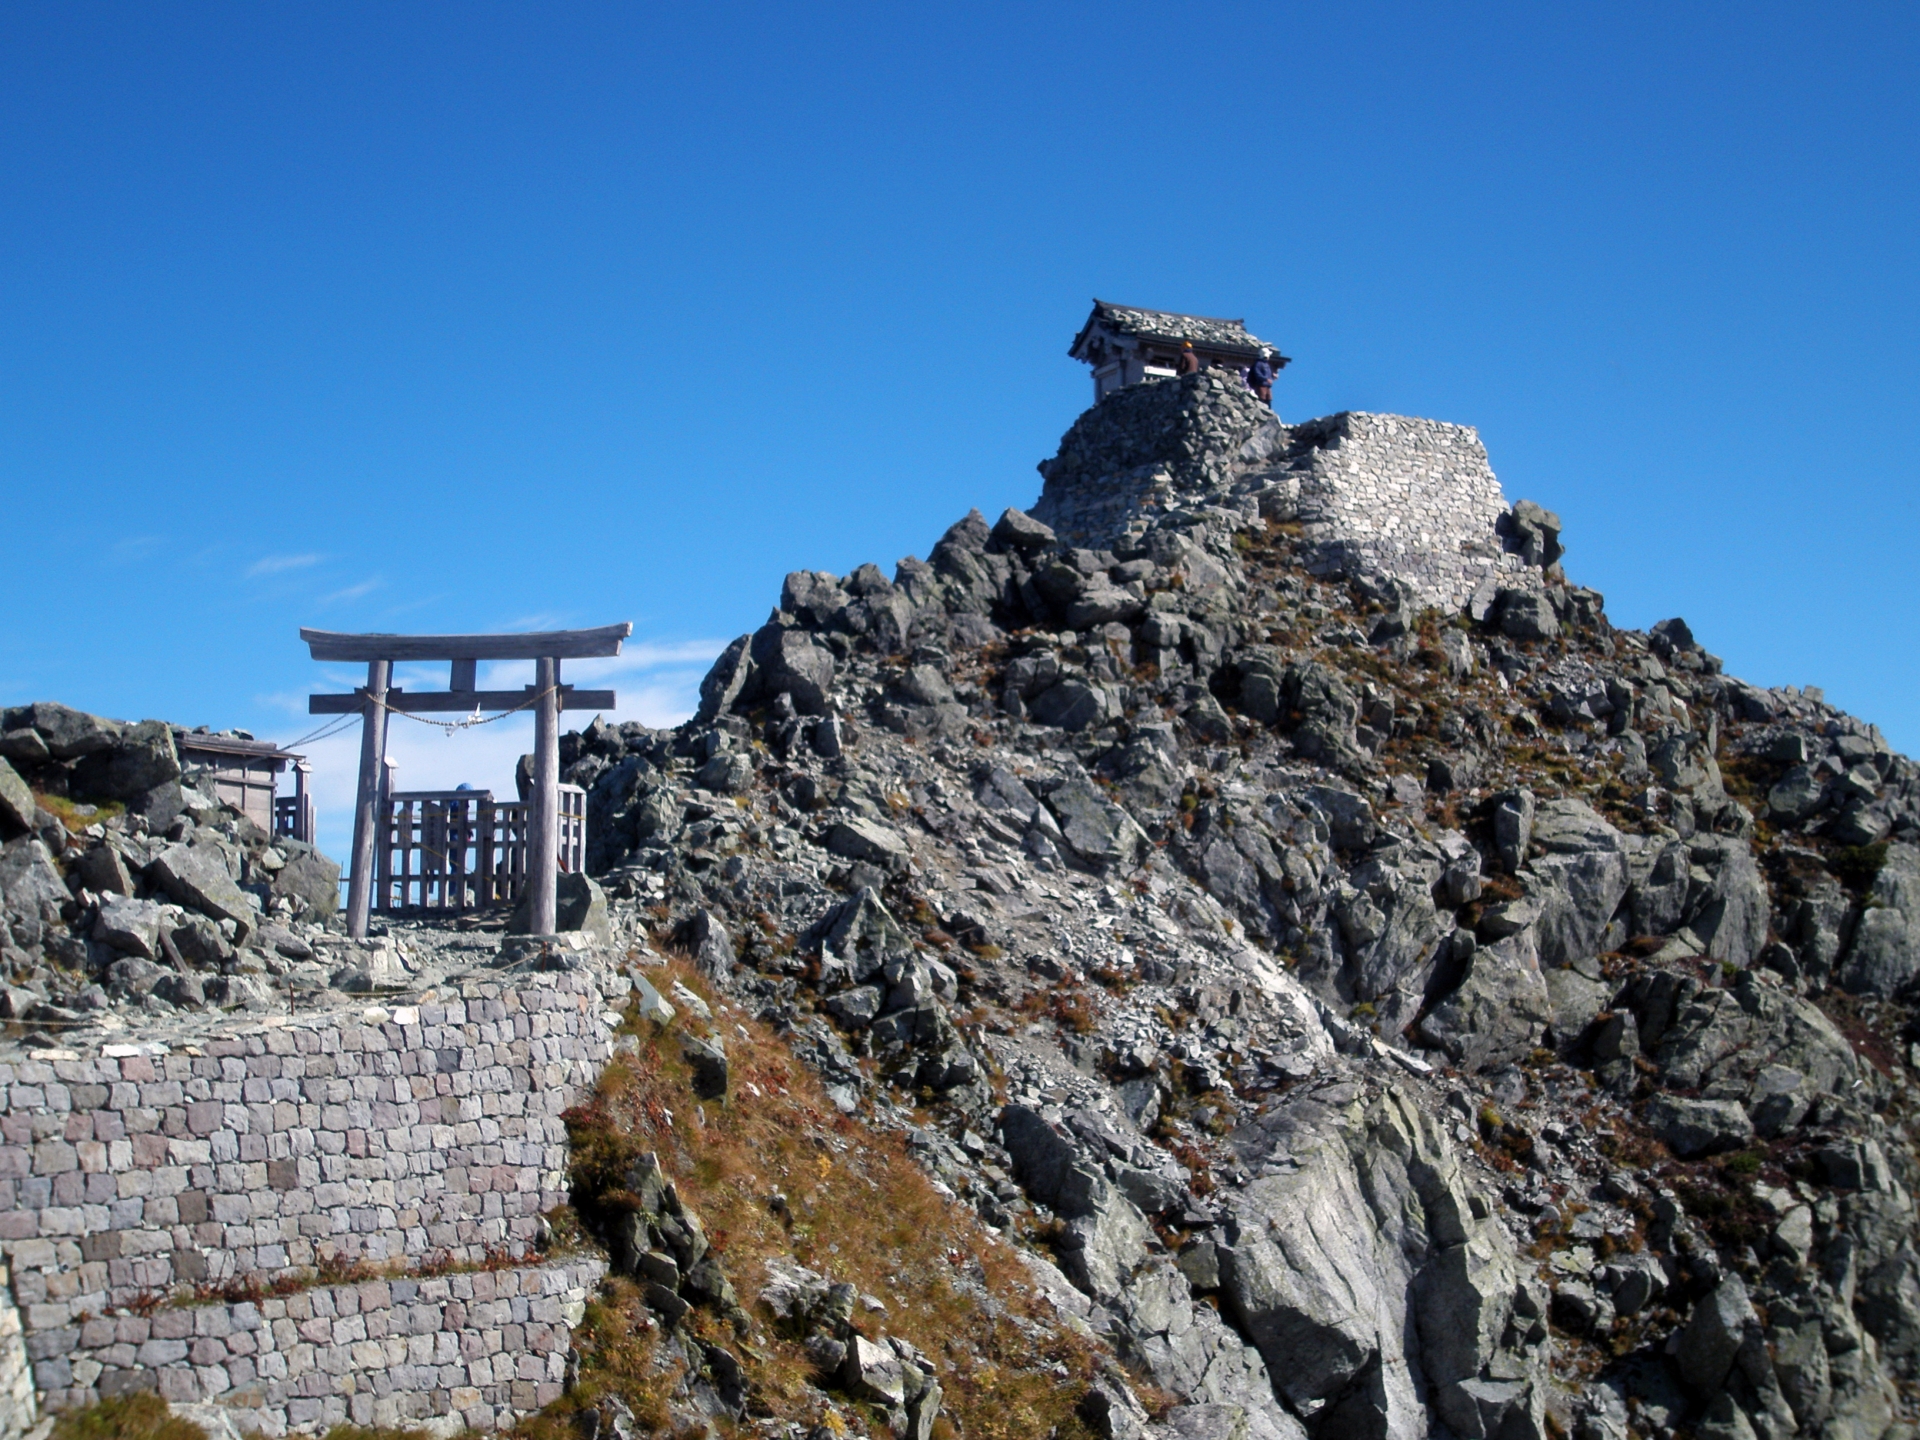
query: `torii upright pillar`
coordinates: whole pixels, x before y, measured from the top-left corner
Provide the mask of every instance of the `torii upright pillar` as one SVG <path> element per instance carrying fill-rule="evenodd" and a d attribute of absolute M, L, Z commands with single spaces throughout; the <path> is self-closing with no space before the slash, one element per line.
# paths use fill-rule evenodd
<path fill-rule="evenodd" d="M 613 691 L 578 691 L 560 682 L 562 659 L 617 656 L 632 627 L 624 623 L 592 630 L 508 634 L 413 636 L 324 632 L 303 628 L 300 633 L 315 661 L 365 661 L 368 665 L 368 685 L 350 694 L 310 695 L 311 715 L 361 713 L 364 718 L 347 915 L 349 936 L 365 938 L 372 909 L 375 859 L 387 823 L 379 802 L 388 713 L 467 713 L 534 710 L 536 723 L 534 785 L 529 808 L 528 865 L 529 933 L 553 935 L 556 925 L 559 825 L 559 720 L 562 710 L 612 710 L 617 702 Z M 480 660 L 534 660 L 536 683 L 522 691 L 478 691 L 475 676 Z M 390 683 L 395 662 L 450 662 L 449 691 L 408 693 Z"/>
<path fill-rule="evenodd" d="M 530 889 L 529 934 L 553 935 L 557 923 L 558 818 L 559 769 L 558 742 L 560 708 L 558 659 L 544 658 L 536 662 L 536 691 L 534 768 L 529 821 L 529 874 L 545 877 Z"/>
<path fill-rule="evenodd" d="M 377 811 L 384 768 L 388 717 L 386 704 L 391 674 L 391 662 L 385 659 L 369 661 L 367 682 L 362 703 L 363 720 L 350 865 L 347 920 L 349 936 L 364 939 L 368 928 L 372 878 L 375 860 Z"/>

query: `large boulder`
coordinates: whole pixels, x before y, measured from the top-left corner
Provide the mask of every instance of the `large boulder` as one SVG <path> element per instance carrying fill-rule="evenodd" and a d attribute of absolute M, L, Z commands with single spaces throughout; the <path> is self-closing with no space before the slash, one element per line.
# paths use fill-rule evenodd
<path fill-rule="evenodd" d="M 1649 1103 L 1645 1118 L 1652 1132 L 1677 1155 L 1687 1158 L 1739 1148 L 1753 1138 L 1753 1127 L 1744 1108 L 1737 1101 L 1698 1099 L 1661 1095 Z"/>
<path fill-rule="evenodd" d="M 1731 1274 L 1697 1304 L 1672 1353 L 1681 1375 L 1690 1387 L 1705 1395 L 1716 1391 L 1724 1385 L 1749 1334 L 1758 1334 L 1759 1322 L 1743 1280 L 1736 1274 Z"/>
<path fill-rule="evenodd" d="M 288 898 L 303 908 L 307 918 L 322 922 L 336 912 L 339 905 L 340 868 L 337 863 L 311 846 L 282 838 L 275 843 L 289 858 L 274 875 L 271 882 L 272 894 Z"/>
<path fill-rule="evenodd" d="M 744 634 L 731 642 L 721 653 L 702 680 L 699 691 L 699 702 L 694 721 L 695 725 L 706 726 L 731 710 L 735 702 L 748 687 L 754 673 L 754 664 L 750 651 L 755 637 Z"/>
<path fill-rule="evenodd" d="M 10 836 L 32 830 L 35 820 L 37 805 L 31 789 L 9 762 L 0 757 L 0 836 Z"/>
<path fill-rule="evenodd" d="M 1868 901 L 1855 926 L 1853 936 L 1835 975 L 1838 982 L 1852 993 L 1889 997 L 1905 991 L 1920 973 L 1920 848 L 1899 841 L 1888 844 L 1883 862 L 1870 887 Z"/>
<path fill-rule="evenodd" d="M 1098 1303 L 1111 1306 L 1120 1298 L 1131 1275 L 1145 1260 L 1155 1237 L 1144 1216 L 1130 1200 L 1109 1189 L 1102 1193 L 1090 1213 L 1070 1218 L 1057 1244 L 1064 1271 L 1074 1284 Z"/>
<path fill-rule="evenodd" d="M 1522 788 L 1498 796 L 1493 800 L 1492 825 L 1495 850 L 1503 868 L 1510 872 L 1516 872 L 1526 861 L 1531 841 L 1532 828 L 1538 805 L 1531 790 Z"/>
<path fill-rule="evenodd" d="M 703 907 L 695 910 L 686 927 L 683 938 L 696 967 L 705 975 L 716 981 L 730 977 L 737 964 L 737 956 L 730 935 L 722 922 L 713 912 Z"/>
<path fill-rule="evenodd" d="M 1286 716 L 1299 716 L 1291 734 L 1294 747 L 1302 755 L 1336 767 L 1358 759 L 1356 730 L 1359 714 L 1359 700 L 1335 671 L 1314 661 L 1290 664 L 1281 677 L 1281 694 Z"/>
<path fill-rule="evenodd" d="M 835 673 L 835 661 L 831 651 L 816 642 L 808 632 L 771 623 L 753 634 L 751 653 L 759 695 L 770 698 L 781 693 L 789 694 L 796 710 L 803 715 L 825 714 Z"/>
<path fill-rule="evenodd" d="M 581 933 L 594 942 L 603 945 L 612 943 L 612 932 L 606 895 L 599 883 L 583 873 L 570 873 L 556 876 L 555 933 Z M 510 934 L 527 934 L 531 915 L 531 895 L 529 891 L 521 900 L 510 918 L 507 929 Z"/>
<path fill-rule="evenodd" d="M 75 867 L 82 885 L 96 894 L 131 897 L 135 892 L 135 883 L 122 854 L 111 844 L 99 844 L 82 853 Z"/>
<path fill-rule="evenodd" d="M 1146 610 L 1145 598 L 1131 590 L 1096 581 L 1084 590 L 1068 605 L 1065 618 L 1068 628 L 1081 631 L 1116 622 L 1136 621 Z"/>
<path fill-rule="evenodd" d="M 717 794 L 736 794 L 748 790 L 754 781 L 755 773 L 752 755 L 739 751 L 724 751 L 708 759 L 695 774 L 694 783 L 698 788 Z"/>
<path fill-rule="evenodd" d="M 862 983 L 882 971 L 889 962 L 913 954 L 913 943 L 872 887 L 865 885 L 824 917 L 819 937 L 822 954 L 822 987 L 838 978 Z"/>
<path fill-rule="evenodd" d="M 1350 790 L 1333 786 L 1313 785 L 1300 792 L 1300 803 L 1323 821 L 1327 828 L 1329 842 L 1334 849 L 1347 851 L 1363 849 L 1372 843 L 1378 828 L 1373 808 L 1364 797 Z"/>
<path fill-rule="evenodd" d="M 237 885 L 222 851 L 216 844 L 189 842 L 170 844 L 149 866 L 149 879 L 178 903 L 218 920 L 231 920 L 236 927 L 235 943 L 242 943 L 257 921 L 257 913 L 251 897 Z"/>
<path fill-rule="evenodd" d="M 790 572 L 783 583 L 780 609 L 793 615 L 809 628 L 816 629 L 824 628 L 835 613 L 851 602 L 852 598 L 832 573 L 815 571 Z"/>
<path fill-rule="evenodd" d="M 1459 1434 L 1473 1412 L 1475 1385 L 1515 1377 L 1532 1384 L 1528 1357 L 1506 1349 L 1522 1272 L 1510 1239 L 1469 1187 L 1437 1118 L 1392 1087 L 1368 1104 L 1351 1083 L 1292 1093 L 1241 1139 L 1249 1160 L 1268 1150 L 1287 1159 L 1228 1199 L 1233 1221 L 1221 1256 L 1224 1297 L 1265 1360 L 1275 1387 L 1294 1411 L 1314 1414 L 1316 1435 L 1414 1436 L 1430 1432 L 1423 1394 Z M 1538 1408 L 1522 1393 L 1519 1411 Z"/>
<path fill-rule="evenodd" d="M 1609 926 L 1629 885 L 1625 856 L 1617 851 L 1597 851 L 1576 855 L 1548 855 L 1532 860 L 1522 876 L 1528 897 L 1539 902 L 1539 917 L 1534 926 L 1543 969 L 1555 969 L 1589 960 L 1604 949 Z"/>
<path fill-rule="evenodd" d="M 160 906 L 156 902 L 109 895 L 101 903 L 92 931 L 93 939 L 119 952 L 148 960 L 154 960 L 160 953 L 159 934 L 162 918 Z"/>
<path fill-rule="evenodd" d="M 1445 932 L 1452 928 L 1451 918 L 1444 919 L 1434 905 L 1433 892 L 1442 872 L 1438 857 L 1415 844 L 1380 845 L 1352 870 L 1349 885 L 1339 886 L 1334 895 L 1334 915 L 1348 944 L 1347 960 L 1341 971 L 1339 992 L 1350 1001 L 1377 1000 L 1391 991 L 1400 988 L 1417 1008 Z M 1233 832 L 1238 839 L 1245 826 Z"/>
<path fill-rule="evenodd" d="M 1016 1178 L 1032 1197 L 1056 1212 L 1067 1223 L 1057 1244 L 1065 1273 L 1079 1289 L 1101 1304 L 1112 1305 L 1120 1299 L 1134 1270 L 1144 1261 L 1154 1236 L 1139 1209 L 1107 1181 L 1098 1160 L 1085 1154 L 1080 1146 L 1030 1107 L 1010 1104 L 1001 1111 L 1000 1128 Z"/>
<path fill-rule="evenodd" d="M 1531 501 L 1523 499 L 1515 503 L 1498 527 L 1505 538 L 1510 551 L 1520 556 L 1526 564 L 1544 569 L 1556 564 L 1565 552 L 1559 538 L 1563 527 L 1559 515 Z"/>
<path fill-rule="evenodd" d="M 991 530 L 992 539 L 1007 548 L 1026 553 L 1030 553 L 1046 549 L 1055 544 L 1056 538 L 1053 530 L 1020 510 L 1008 507 Z"/>
<path fill-rule="evenodd" d="M 1127 812 L 1084 779 L 1075 778 L 1056 788 L 1047 798 L 1047 803 L 1057 820 L 1066 845 L 1075 857 L 1097 872 L 1133 868 L 1151 844 L 1142 830 Z"/>
<path fill-rule="evenodd" d="M 1525 930 L 1475 951 L 1461 984 L 1422 1019 L 1421 1032 L 1427 1043 L 1444 1051 L 1460 1068 L 1476 1072 L 1517 1061 L 1539 1044 L 1546 1027 L 1554 1021 L 1551 1000 L 1531 930 Z"/>
<path fill-rule="evenodd" d="M 1709 957 L 1743 967 L 1750 965 L 1766 942 L 1771 924 L 1771 910 L 1767 887 L 1746 839 L 1717 835 L 1696 835 L 1688 846 L 1694 869 L 1689 891 L 1687 928 L 1701 941 Z"/>
<path fill-rule="evenodd" d="M 1068 676 L 1036 695 L 1029 704 L 1029 712 L 1035 721 L 1070 731 L 1078 731 L 1097 728 L 1119 718 L 1121 711 L 1117 699 L 1105 688 L 1078 677 Z"/>
<path fill-rule="evenodd" d="M 1535 805 L 1528 840 L 1532 851 L 1553 854 L 1582 854 L 1594 852 L 1616 852 L 1625 849 L 1624 836 L 1584 800 L 1570 798 L 1540 801 Z"/>
<path fill-rule="evenodd" d="M 1628 852 L 1629 889 L 1625 905 L 1625 918 L 1632 936 L 1663 936 L 1672 933 L 1686 915 L 1690 887 L 1691 858 L 1683 841 L 1646 838 Z"/>
<path fill-rule="evenodd" d="M 58 924 L 72 897 L 43 844 L 37 837 L 21 836 L 0 847 L 0 902 L 10 920 L 26 922 L 34 927 Z"/>
<path fill-rule="evenodd" d="M 1758 1131 L 1771 1137 L 1799 1122 L 1814 1096 L 1849 1093 L 1859 1081 L 1859 1063 L 1846 1039 L 1817 1006 L 1743 971 L 1729 988 L 1703 988 L 1673 984 L 1671 975 L 1658 974 L 1637 982 L 1630 992 L 1643 1036 L 1652 1035 L 1651 1047 L 1666 1082 L 1677 1089 L 1696 1090 L 1741 1103 Z M 1726 1120 L 1730 1132 L 1739 1130 L 1743 1122 Z M 1687 1117 L 1675 1111 L 1675 1124 Z"/>
<path fill-rule="evenodd" d="M 1799 822 L 1818 812 L 1825 803 L 1827 787 L 1823 776 L 1812 765 L 1800 764 L 1792 767 L 1768 790 L 1767 807 L 1771 819 Z"/>
<path fill-rule="evenodd" d="M 178 779 L 182 772 L 171 727 L 162 721 L 148 720 L 122 727 L 111 746 L 87 755 L 75 765 L 70 784 L 74 793 L 98 799 L 137 801 L 157 788 Z"/>
<path fill-rule="evenodd" d="M 1535 853 L 1520 874 L 1529 899 L 1537 904 L 1535 931 L 1542 969 L 1555 970 L 1592 958 L 1603 947 L 1601 943 L 1629 886 L 1629 874 L 1624 836 L 1580 800 L 1551 800 L 1539 803 L 1528 828 L 1527 846 Z"/>
<path fill-rule="evenodd" d="M 1234 664 L 1239 677 L 1238 708 L 1250 718 L 1264 725 L 1277 725 L 1282 717 L 1283 680 L 1285 665 L 1282 654 L 1275 646 L 1252 646 L 1236 657 Z"/>
<path fill-rule="evenodd" d="M 96 716 L 54 702 L 36 702 L 29 705 L 7 709 L 4 718 L 4 729 L 8 731 L 29 727 L 40 736 L 50 756 L 57 760 L 73 760 L 111 747 L 117 742 L 123 728 L 120 722 Z"/>
<path fill-rule="evenodd" d="M 911 850 L 904 838 L 896 831 L 878 822 L 857 815 L 833 822 L 826 836 L 826 847 L 830 853 L 846 859 L 873 864 L 891 873 L 902 873 L 911 861 Z"/>
<path fill-rule="evenodd" d="M 1654 745 L 1649 754 L 1649 764 L 1662 783 L 1671 790 L 1691 794 L 1711 811 L 1726 804 L 1724 785 L 1708 736 L 1692 731 L 1678 731 L 1667 736 Z"/>
<path fill-rule="evenodd" d="M 1561 632 L 1558 618 L 1546 595 L 1537 589 L 1504 589 L 1499 592 L 1496 602 L 1497 623 L 1501 633 L 1511 638 L 1526 641 L 1542 641 L 1558 638 Z"/>
<path fill-rule="evenodd" d="M 1031 1196 L 1066 1218 L 1091 1215 L 1108 1194 L 1109 1187 L 1098 1165 L 1084 1157 L 1075 1141 L 1046 1121 L 1038 1112 L 1024 1105 L 1007 1105 L 1000 1114 L 1000 1127 L 1015 1177 Z"/>

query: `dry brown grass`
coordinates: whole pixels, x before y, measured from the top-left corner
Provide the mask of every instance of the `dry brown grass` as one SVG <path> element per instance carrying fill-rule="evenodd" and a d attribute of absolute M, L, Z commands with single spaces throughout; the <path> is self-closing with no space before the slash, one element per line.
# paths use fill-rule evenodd
<path fill-rule="evenodd" d="M 699 1102 L 670 1030 L 641 1024 L 639 1053 L 610 1064 L 592 1099 L 569 1113 L 575 1204 L 592 1225 L 631 1201 L 619 1187 L 634 1157 L 654 1150 L 685 1203 L 700 1216 L 726 1274 L 751 1312 L 771 1258 L 795 1260 L 883 1301 L 885 1312 L 855 1311 L 858 1329 L 906 1337 L 935 1361 L 949 1414 L 964 1435 L 992 1440 L 1084 1433 L 1074 1411 L 1094 1366 L 1089 1344 L 1058 1324 L 1048 1303 L 1036 1296 L 1015 1251 L 965 1207 L 942 1197 L 907 1153 L 902 1137 L 873 1130 L 835 1110 L 816 1079 L 770 1030 L 711 996 L 697 974 L 676 960 L 661 987 L 678 978 L 710 998 L 733 1070 L 729 1095 L 723 1102 Z M 651 1380 L 651 1341 L 633 1288 L 618 1284 L 597 1305 L 580 1338 L 582 1384 L 557 1410 L 570 1411 L 610 1387 L 638 1389 L 637 1399 L 658 1398 L 659 1382 Z M 758 1314 L 747 1337 L 732 1335 L 715 1315 L 697 1309 L 686 1322 L 697 1333 L 740 1353 L 756 1412 L 812 1422 L 808 1361 L 800 1345 L 775 1333 Z M 779 1213 L 769 1202 L 775 1191 L 787 1197 Z"/>
<path fill-rule="evenodd" d="M 1899 1074 L 1901 1045 L 1899 1035 L 1902 1019 L 1898 1013 L 1890 1009 L 1884 1010 L 1836 988 L 1823 993 L 1814 1002 L 1840 1032 L 1858 1056 L 1886 1077 Z"/>
<path fill-rule="evenodd" d="M 332 1427 L 326 1431 L 323 1440 L 432 1440 L 426 1430 L 382 1426 L 366 1427 L 350 1424 L 340 1424 Z"/>
<path fill-rule="evenodd" d="M 63 795 L 34 791 L 34 800 L 40 808 L 55 816 L 70 834 L 79 834 L 92 824 L 103 824 L 111 818 L 125 813 L 125 806 L 122 802 L 107 800 L 84 802 Z"/>
<path fill-rule="evenodd" d="M 207 1433 L 202 1426 L 172 1414 L 166 1401 L 152 1392 L 137 1392 L 103 1400 L 91 1406 L 63 1413 L 54 1423 L 50 1440 L 207 1440 Z"/>
<path fill-rule="evenodd" d="M 580 1362 L 574 1386 L 559 1402 L 513 1426 L 513 1433 L 527 1440 L 579 1440 L 574 1416 L 593 1407 L 603 1396 L 616 1395 L 625 1402 L 647 1435 L 669 1433 L 668 1400 L 684 1372 L 678 1366 L 662 1366 L 655 1359 L 661 1333 L 646 1311 L 633 1281 L 613 1277 L 603 1285 L 601 1293 L 587 1304 L 581 1325 L 575 1330 L 571 1345 Z"/>
<path fill-rule="evenodd" d="M 175 1289 L 165 1303 L 184 1308 L 216 1303 L 226 1304 L 255 1303 L 267 1298 L 284 1297 L 318 1287 L 403 1278 L 418 1279 L 512 1269 L 529 1264 L 529 1258 L 502 1245 L 487 1246 L 479 1259 L 454 1259 L 445 1251 L 436 1251 L 416 1261 L 403 1260 L 377 1262 L 361 1257 L 347 1258 L 330 1249 L 322 1252 L 315 1265 L 271 1275 L 250 1273 L 222 1281 L 205 1282 Z"/>

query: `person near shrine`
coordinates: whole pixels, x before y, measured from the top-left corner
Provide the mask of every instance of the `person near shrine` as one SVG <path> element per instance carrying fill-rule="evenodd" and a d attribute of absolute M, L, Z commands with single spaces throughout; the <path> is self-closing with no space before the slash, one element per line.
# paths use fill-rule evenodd
<path fill-rule="evenodd" d="M 1251 368 L 1247 377 L 1248 386 L 1262 402 L 1271 407 L 1273 382 L 1275 377 L 1275 368 L 1266 354 L 1262 353 Z"/>

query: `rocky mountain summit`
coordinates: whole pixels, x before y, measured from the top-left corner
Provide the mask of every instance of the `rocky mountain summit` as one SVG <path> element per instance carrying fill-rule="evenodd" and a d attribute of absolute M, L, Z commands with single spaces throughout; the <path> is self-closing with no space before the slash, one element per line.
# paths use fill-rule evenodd
<path fill-rule="evenodd" d="M 921 561 L 788 575 L 768 623 L 726 647 L 681 728 L 595 724 L 562 740 L 564 778 L 589 790 L 588 880 L 567 886 L 563 945 L 395 923 L 388 972 L 291 958 L 281 943 L 338 943 L 281 877 L 309 857 L 259 843 L 231 818 L 139 802 L 79 830 L 0 787 L 8 920 L 16 1005 L 87 1019 L 69 978 L 89 974 L 120 1023 L 157 1024 L 172 992 L 114 982 L 120 901 L 153 905 L 158 967 L 184 974 L 203 922 L 282 1007 L 321 1007 L 332 985 L 426 1006 L 473 968 L 552 973 L 626 1008 L 601 1093 L 569 1116 L 574 1210 L 615 1271 L 609 1299 L 576 1336 L 567 1435 L 739 1427 L 768 1435 L 1093 1433 L 1122 1440 L 1906 1437 L 1920 1373 L 1912 986 L 1920 976 L 1920 769 L 1817 693 L 1735 681 L 1678 618 L 1639 632 L 1612 627 L 1599 594 L 1567 580 L 1558 517 L 1504 496 L 1471 429 L 1360 413 L 1289 426 L 1214 371 L 1112 393 L 1067 432 L 1031 511 L 960 519 Z M 61 737 L 87 717 L 9 710 L 0 749 L 42 795 L 85 793 L 76 767 L 118 765 Z M 197 846 L 251 899 L 225 915 L 175 879 Z M 854 1272 L 887 1204 L 913 1220 L 864 1294 Z M 635 1389 L 609 1381 L 641 1329 L 668 1335 Z M 918 1166 L 912 1185 L 884 1167 L 895 1151 Z"/>
<path fill-rule="evenodd" d="M 1124 1361 L 1142 1405 L 1108 1394 L 1090 1412 L 1107 1433 L 1196 1436 L 1878 1436 L 1906 1430 L 1920 1337 L 1907 992 L 1920 966 L 1920 771 L 1814 691 L 1764 690 L 1731 678 L 1677 618 L 1643 633 L 1611 626 L 1600 595 L 1565 579 L 1558 518 L 1535 504 L 1488 505 L 1490 474 L 1472 431 L 1391 417 L 1346 415 L 1293 428 L 1206 373 L 1110 395 L 1067 433 L 1032 513 L 971 514 L 894 572 L 792 573 L 767 624 L 730 645 L 704 682 L 697 719 L 672 733 L 598 724 L 563 741 L 568 780 L 590 787 L 591 859 L 621 913 L 688 947 L 708 975 L 781 1030 L 843 1108 L 909 1127 L 926 1167 L 991 1224 L 1034 1248 L 1056 1305 Z"/>

